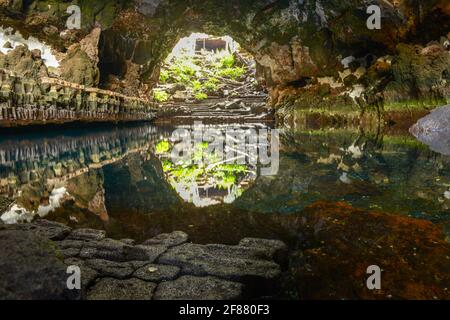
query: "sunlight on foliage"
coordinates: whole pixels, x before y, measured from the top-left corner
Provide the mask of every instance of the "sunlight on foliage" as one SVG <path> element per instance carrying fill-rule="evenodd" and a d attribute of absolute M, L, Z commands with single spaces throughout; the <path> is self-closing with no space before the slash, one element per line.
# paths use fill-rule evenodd
<path fill-rule="evenodd" d="M 221 88 L 221 81 L 228 79 L 233 80 L 237 80 L 247 73 L 244 68 L 236 65 L 235 56 L 225 51 L 221 51 L 215 53 L 207 52 L 200 56 L 181 55 L 173 58 L 161 69 L 160 76 L 160 83 L 165 84 L 179 84 L 185 86 L 193 95 L 196 100 L 203 100 L 207 99 L 209 94 L 213 94 Z M 157 101 L 164 102 L 169 98 L 162 94 L 158 94 L 158 98 L 154 97 Z"/>
<path fill-rule="evenodd" d="M 227 68 L 231 68 L 233 67 L 235 63 L 235 59 L 233 55 L 228 55 L 222 58 L 221 57 L 220 63 L 221 67 L 225 69 Z"/>
<path fill-rule="evenodd" d="M 237 68 L 226 68 L 222 70 L 218 71 L 218 75 L 224 77 L 229 78 L 233 80 L 235 80 L 239 78 L 245 74 L 245 70 L 244 69 L 240 67 L 235 67 Z"/>
<path fill-rule="evenodd" d="M 156 145 L 156 153 L 159 154 L 167 153 L 170 149 L 170 145 L 168 141 L 165 140 L 160 142 Z"/>
<path fill-rule="evenodd" d="M 194 97 L 195 97 L 195 99 L 200 101 L 203 100 L 207 99 L 208 97 L 209 96 L 205 93 L 201 92 L 197 93 L 196 93 Z"/>
<path fill-rule="evenodd" d="M 170 74 L 168 70 L 162 69 L 160 73 L 160 77 L 159 79 L 160 83 L 164 84 L 165 83 L 169 80 L 170 76 Z"/>
<path fill-rule="evenodd" d="M 158 102 L 165 102 L 169 100 L 169 94 L 167 92 L 163 91 L 155 91 L 154 94 L 154 99 Z"/>

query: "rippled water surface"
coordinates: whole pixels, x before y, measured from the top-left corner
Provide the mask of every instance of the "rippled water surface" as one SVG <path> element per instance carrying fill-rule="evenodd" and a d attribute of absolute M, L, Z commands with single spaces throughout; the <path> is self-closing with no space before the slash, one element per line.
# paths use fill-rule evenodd
<path fill-rule="evenodd" d="M 276 221 L 287 215 L 300 215 L 303 208 L 319 200 L 344 201 L 358 208 L 380 210 L 400 215 L 406 215 L 431 221 L 448 229 L 450 218 L 450 157 L 434 152 L 406 132 L 391 134 L 368 134 L 356 129 L 324 129 L 320 130 L 298 129 L 282 129 L 276 134 L 263 124 L 195 126 L 180 126 L 176 127 L 142 124 L 116 127 L 84 127 L 49 131 L 7 132 L 0 136 L 0 171 L 1 219 L 7 223 L 28 222 L 39 216 L 66 223 L 74 227 L 105 228 L 111 237 L 143 239 L 159 233 L 180 230 L 188 231 L 194 241 L 233 243 L 246 236 L 272 237 L 283 238 L 283 232 Z M 231 153 L 233 161 L 226 161 L 210 150 L 212 143 L 211 137 L 220 137 L 218 145 L 224 145 L 224 154 Z M 259 138 L 237 141 L 231 133 L 245 133 Z M 190 152 L 182 154 L 188 148 Z"/>

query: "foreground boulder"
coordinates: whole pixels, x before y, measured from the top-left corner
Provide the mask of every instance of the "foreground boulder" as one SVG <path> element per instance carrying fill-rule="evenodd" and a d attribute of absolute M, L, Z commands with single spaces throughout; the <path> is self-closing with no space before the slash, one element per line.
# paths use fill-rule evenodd
<path fill-rule="evenodd" d="M 16 230 L 0 226 L 0 269 L 2 273 L 0 280 L 0 299 L 11 299 L 32 300 L 41 299 L 45 300 L 52 299 L 73 299 L 78 297 L 77 292 L 68 292 L 66 284 L 67 275 L 66 272 L 66 267 L 57 257 L 52 243 L 47 239 L 28 231 Z"/>
<path fill-rule="evenodd" d="M 450 155 L 450 106 L 444 106 L 434 110 L 428 115 L 418 121 L 415 125 L 411 127 L 410 132 L 419 140 L 430 147 L 434 151 L 446 155 Z"/>

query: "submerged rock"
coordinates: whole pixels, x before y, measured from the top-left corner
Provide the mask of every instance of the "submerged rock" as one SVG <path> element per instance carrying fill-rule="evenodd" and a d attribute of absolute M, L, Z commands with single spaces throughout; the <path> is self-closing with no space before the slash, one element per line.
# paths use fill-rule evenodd
<path fill-rule="evenodd" d="M 300 229 L 300 248 L 291 257 L 289 284 L 295 283 L 299 299 L 449 299 L 450 276 L 448 272 L 450 265 L 450 247 L 441 229 L 430 222 L 399 215 L 391 215 L 386 213 L 360 210 L 343 203 L 319 202 L 306 208 L 302 214 L 302 225 Z M 379 266 L 381 270 L 381 290 L 369 290 L 366 283 L 370 275 L 366 270 L 373 265 Z"/>

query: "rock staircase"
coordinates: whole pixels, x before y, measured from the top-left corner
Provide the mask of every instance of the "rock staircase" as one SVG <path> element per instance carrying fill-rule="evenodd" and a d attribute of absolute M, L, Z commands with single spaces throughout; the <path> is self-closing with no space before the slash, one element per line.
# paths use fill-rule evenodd
<path fill-rule="evenodd" d="M 162 105 L 158 114 L 158 121 L 164 122 L 165 121 L 178 122 L 189 121 L 200 121 L 208 123 L 255 122 L 265 122 L 273 120 L 273 111 L 267 106 L 265 97 L 256 96 L 254 97 L 249 97 L 230 99 L 210 99 L 200 102 L 196 102 L 177 104 L 172 103 Z"/>

